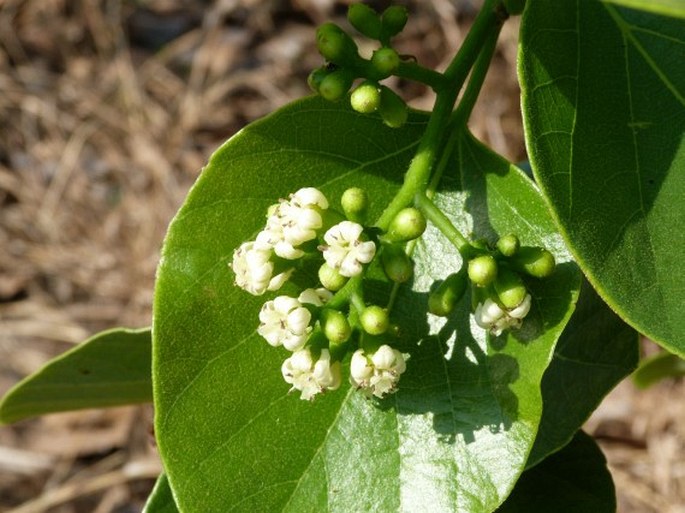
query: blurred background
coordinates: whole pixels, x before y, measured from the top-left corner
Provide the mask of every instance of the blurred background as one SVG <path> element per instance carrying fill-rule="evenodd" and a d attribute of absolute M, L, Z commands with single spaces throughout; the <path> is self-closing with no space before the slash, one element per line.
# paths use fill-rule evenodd
<path fill-rule="evenodd" d="M 155 268 L 166 227 L 212 151 L 244 125 L 309 92 L 305 77 L 322 62 L 314 47 L 315 26 L 332 18 L 343 25 L 347 3 L 331 0 L 0 0 L 0 394 L 51 358 L 98 331 L 115 326 L 142 327 L 150 324 Z M 0 511 L 16 513 L 139 512 L 160 468 L 152 434 L 152 408 L 147 406 L 53 415 L 0 428 Z M 685 513 L 685 384 L 668 380 L 645 392 L 638 392 L 626 381 L 604 403 L 585 427 L 602 444 L 617 486 L 621 513 Z M 516 77 L 517 19 L 506 23 L 495 60 L 470 124 L 473 131 L 512 161 L 525 160 Z M 423 65 L 442 69 L 456 51 L 481 2 L 476 0 L 405 1 L 413 15 L 396 45 L 401 53 L 414 54 Z M 431 108 L 431 92 L 410 83 L 394 83 L 415 108 Z M 359 40 L 362 51 L 371 49 L 367 41 Z M 379 10 L 388 2 L 369 2 Z"/>

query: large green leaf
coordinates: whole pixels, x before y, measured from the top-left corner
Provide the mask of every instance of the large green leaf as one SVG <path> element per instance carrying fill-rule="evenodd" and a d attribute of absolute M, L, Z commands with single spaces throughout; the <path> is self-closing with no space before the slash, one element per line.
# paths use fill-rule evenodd
<path fill-rule="evenodd" d="M 416 113 L 402 130 L 384 128 L 377 118 L 360 116 L 342 106 L 308 98 L 248 127 L 215 153 L 169 230 L 158 275 L 153 326 L 156 432 L 162 457 L 180 509 L 186 513 L 210 511 L 341 511 L 433 511 L 478 513 L 493 511 L 506 497 L 524 466 L 541 416 L 540 382 L 558 337 L 572 311 L 579 284 L 578 271 L 569 258 L 537 191 L 524 174 L 465 135 L 459 143 L 441 193 L 435 198 L 458 226 L 494 241 L 499 233 L 518 232 L 524 244 L 545 244 L 561 263 L 552 279 L 529 283 L 536 303 L 521 332 L 489 342 L 470 319 L 467 297 L 449 322 L 425 314 L 428 291 L 434 280 L 444 278 L 461 264 L 459 254 L 431 227 L 415 251 L 417 266 L 413 287 L 401 288 L 391 317 L 401 324 L 403 349 L 412 355 L 398 393 L 381 402 L 368 401 L 346 385 L 309 403 L 288 394 L 279 369 L 288 352 L 271 347 L 255 333 L 258 311 L 265 298 L 255 298 L 234 287 L 228 265 L 234 249 L 262 226 L 266 208 L 277 198 L 308 184 L 319 188 L 331 199 L 338 199 L 343 190 L 353 185 L 365 188 L 372 199 L 372 216 L 377 216 L 396 191 L 426 120 Z M 375 279 L 371 292 L 387 300 L 388 284 Z M 294 296 L 294 284 L 282 290 Z"/>
<path fill-rule="evenodd" d="M 685 2 L 682 0 L 602 0 L 608 3 L 612 3 L 626 7 L 643 10 L 663 15 L 676 17 L 685 18 Z"/>
<path fill-rule="evenodd" d="M 151 493 L 143 509 L 142 513 L 178 513 L 178 509 L 174 500 L 172 491 L 165 473 L 164 473 L 159 476 Z"/>
<path fill-rule="evenodd" d="M 645 389 L 662 380 L 668 378 L 672 378 L 685 376 L 685 360 L 676 355 L 671 354 L 667 352 L 662 352 L 640 362 L 640 365 L 633 375 L 633 382 L 640 388 Z"/>
<path fill-rule="evenodd" d="M 107 407 L 152 401 L 151 370 L 151 340 L 149 328 L 134 330 L 118 328 L 99 333 L 49 362 L 39 371 L 29 376 L 12 388 L 0 403 L 0 423 L 7 423 L 42 414 L 81 409 Z"/>
<path fill-rule="evenodd" d="M 543 415 L 536 440 L 527 465 L 532 467 L 549 454 L 564 447 L 613 387 L 636 368 L 639 358 L 639 335 L 608 308 L 588 283 L 584 281 L 575 311 L 557 344 L 552 362 L 546 371 L 542 381 L 543 401 Z"/>
<path fill-rule="evenodd" d="M 605 301 L 628 323 L 677 354 L 685 355 L 685 275 L 682 271 L 680 252 L 685 245 L 685 78 L 685 21 L 617 7 L 597 0 L 529 0 L 521 30 L 520 73 L 527 144 L 535 176 L 550 204 L 572 252 L 588 277 Z"/>
<path fill-rule="evenodd" d="M 586 513 L 616 513 L 615 489 L 602 452 L 592 438 L 582 432 L 578 432 L 571 442 L 560 451 L 544 460 L 541 464 L 525 472 L 517 483 L 512 493 L 497 513 Z"/>

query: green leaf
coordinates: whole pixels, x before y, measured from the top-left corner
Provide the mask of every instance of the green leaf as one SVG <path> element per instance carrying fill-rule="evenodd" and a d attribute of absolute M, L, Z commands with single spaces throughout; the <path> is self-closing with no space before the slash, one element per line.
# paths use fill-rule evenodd
<path fill-rule="evenodd" d="M 614 4 L 630 8 L 642 10 L 666 16 L 685 18 L 685 2 L 682 0 L 602 0 L 605 2 Z"/>
<path fill-rule="evenodd" d="M 503 505 L 498 509 L 497 513 L 575 513 L 581 512 L 604 513 L 616 513 L 615 489 L 602 452 L 591 437 L 579 431 L 569 444 L 557 453 L 549 457 L 535 467 L 526 471 L 521 477 L 512 493 Z"/>
<path fill-rule="evenodd" d="M 523 94 L 523 109 L 528 149 L 535 176 L 578 263 L 601 296 L 627 323 L 674 352 L 685 357 L 685 282 L 680 253 L 685 244 L 685 107 L 685 24 L 680 20 L 621 8 L 595 0 L 529 0 L 522 24 L 519 71 Z"/>
<path fill-rule="evenodd" d="M 133 330 L 118 328 L 99 333 L 47 363 L 42 369 L 21 381 L 8 392 L 0 403 L 0 423 L 9 423 L 30 417 L 50 413 L 90 408 L 97 408 L 147 402 L 152 400 L 151 373 L 151 337 L 149 328 Z"/>
<path fill-rule="evenodd" d="M 552 362 L 545 373 L 542 383 L 543 401 L 543 414 L 536 440 L 528 460 L 529 468 L 551 453 L 564 447 L 605 397 L 618 383 L 636 368 L 639 358 L 639 335 L 610 310 L 584 279 L 575 312 L 557 344 Z"/>
<path fill-rule="evenodd" d="M 402 286 L 390 317 L 402 327 L 402 350 L 411 354 L 398 393 L 382 401 L 369 401 L 346 385 L 309 403 L 289 394 L 279 369 L 288 352 L 270 347 L 256 332 L 259 310 L 266 297 L 256 298 L 234 287 L 228 264 L 236 247 L 261 229 L 268 205 L 303 186 L 316 186 L 335 204 L 348 186 L 364 187 L 370 198 L 370 218 L 375 218 L 394 195 L 425 125 L 425 116 L 414 113 L 402 129 L 386 129 L 377 117 L 363 117 L 340 105 L 310 98 L 290 105 L 243 130 L 215 153 L 169 229 L 158 274 L 154 318 L 154 382 L 158 444 L 180 508 L 185 512 L 230 511 L 422 511 L 428 505 L 440 512 L 490 513 L 504 500 L 522 470 L 536 434 L 542 407 L 540 383 L 558 337 L 571 314 L 579 285 L 578 269 L 571 263 L 537 190 L 526 176 L 466 135 L 457 145 L 450 173 L 435 200 L 457 224 L 495 242 L 499 233 L 517 232 L 524 244 L 543 244 L 554 252 L 560 264 L 553 278 L 529 283 L 536 302 L 521 331 L 489 341 L 470 321 L 468 297 L 450 321 L 425 314 L 429 287 L 462 265 L 457 251 L 431 226 L 415 250 L 416 274 L 412 288 Z M 386 302 L 391 286 L 373 273 L 368 299 Z M 295 296 L 297 288 L 290 283 L 279 292 Z"/>
<path fill-rule="evenodd" d="M 143 509 L 142 513 L 178 513 L 179 511 L 174 500 L 172 491 L 165 473 L 164 473 L 159 476 L 151 493 Z"/>
<path fill-rule="evenodd" d="M 685 376 L 685 360 L 675 355 L 666 352 L 662 352 L 642 361 L 632 377 L 635 384 L 640 388 L 645 389 L 665 378 L 672 378 Z"/>

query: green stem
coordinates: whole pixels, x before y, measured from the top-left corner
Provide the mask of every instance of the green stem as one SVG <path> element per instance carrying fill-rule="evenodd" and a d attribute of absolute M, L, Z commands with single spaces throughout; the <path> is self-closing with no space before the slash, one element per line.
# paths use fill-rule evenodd
<path fill-rule="evenodd" d="M 426 68 L 414 62 L 408 61 L 401 62 L 393 74 L 401 78 L 411 80 L 422 83 L 429 86 L 436 92 L 442 89 L 445 85 L 446 81 L 444 77 L 441 73 L 428 68 Z"/>
<path fill-rule="evenodd" d="M 429 182 L 432 169 L 447 127 L 454 104 L 469 71 L 478 57 L 483 46 L 493 33 L 497 33 L 506 16 L 501 9 L 501 0 L 486 0 L 463 44 L 444 74 L 445 86 L 438 92 L 434 108 L 416 154 L 407 171 L 404 182 L 398 193 L 381 215 L 375 225 L 386 231 L 392 220 L 401 209 L 411 204 L 416 194 L 425 191 Z"/>
<path fill-rule="evenodd" d="M 456 248 L 465 260 L 472 256 L 474 249 L 466 238 L 462 234 L 452 223 L 446 215 L 424 193 L 420 192 L 416 194 L 415 201 L 416 206 L 423 212 L 427 219 L 441 231 Z"/>

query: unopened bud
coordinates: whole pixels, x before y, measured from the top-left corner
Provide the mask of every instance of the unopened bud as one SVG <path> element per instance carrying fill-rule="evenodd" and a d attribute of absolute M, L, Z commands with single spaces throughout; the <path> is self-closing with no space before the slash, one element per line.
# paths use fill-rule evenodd
<path fill-rule="evenodd" d="M 374 68 L 379 74 L 378 78 L 381 79 L 386 78 L 393 74 L 399 65 L 400 63 L 400 59 L 397 53 L 393 48 L 385 47 L 377 50 L 372 54 L 371 62 Z"/>
<path fill-rule="evenodd" d="M 379 39 L 381 32 L 381 19 L 378 13 L 368 6 L 362 3 L 354 3 L 348 8 L 347 17 L 351 25 L 363 35 L 372 39 Z"/>
<path fill-rule="evenodd" d="M 404 125 L 408 116 L 408 111 L 407 106 L 403 99 L 400 97 L 390 89 L 384 86 L 381 86 L 381 101 L 379 109 L 382 118 L 385 124 L 392 128 L 398 128 Z"/>
<path fill-rule="evenodd" d="M 406 8 L 402 6 L 390 6 L 381 14 L 382 31 L 384 36 L 388 37 L 392 37 L 401 32 L 406 24 L 408 17 L 408 12 Z"/>
<path fill-rule="evenodd" d="M 421 236 L 425 230 L 427 222 L 425 217 L 421 211 L 413 207 L 408 207 L 400 210 L 391 222 L 389 226 L 386 238 L 391 241 L 396 242 L 400 242 L 412 240 Z"/>
<path fill-rule="evenodd" d="M 513 234 L 509 234 L 500 238 L 497 243 L 497 248 L 504 257 L 510 257 L 514 255 L 518 250 L 520 246 L 519 240 L 517 236 Z"/>
<path fill-rule="evenodd" d="M 344 287 L 348 280 L 348 278 L 343 276 L 335 269 L 331 267 L 325 262 L 319 269 L 318 276 L 321 283 L 325 288 L 333 292 L 337 291 Z"/>
<path fill-rule="evenodd" d="M 356 111 L 363 114 L 369 114 L 375 112 L 379 108 L 381 101 L 381 96 L 378 84 L 370 81 L 365 81 L 352 92 L 350 100 L 352 108 Z"/>
<path fill-rule="evenodd" d="M 493 257 L 489 255 L 482 255 L 470 260 L 468 264 L 468 275 L 471 281 L 475 284 L 482 287 L 490 285 L 495 279 L 497 277 L 498 269 L 497 263 Z"/>
<path fill-rule="evenodd" d="M 527 294 L 527 290 L 520 276 L 515 272 L 505 267 L 500 267 L 498 273 L 497 277 L 494 283 L 494 288 L 501 304 L 508 309 L 512 309 L 518 307 L 523 301 Z"/>
<path fill-rule="evenodd" d="M 451 314 L 457 304 L 464 295 L 468 281 L 465 272 L 462 271 L 449 275 L 435 290 L 430 293 L 428 300 L 428 309 L 431 314 L 445 317 Z"/>
<path fill-rule="evenodd" d="M 328 101 L 336 101 L 342 98 L 347 93 L 353 82 L 353 76 L 348 70 L 340 69 L 329 74 L 322 79 L 319 85 L 319 94 Z"/>
<path fill-rule="evenodd" d="M 358 187 L 353 187 L 344 191 L 344 192 L 341 198 L 341 206 L 346 217 L 351 221 L 359 223 L 363 223 L 368 207 L 368 195 L 364 190 Z"/>
<path fill-rule="evenodd" d="M 380 335 L 386 332 L 390 326 L 390 322 L 387 310 L 386 310 L 379 306 L 375 305 L 372 305 L 365 308 L 360 315 L 360 322 L 364 331 L 371 335 Z"/>
<path fill-rule="evenodd" d="M 339 65 L 350 64 L 354 59 L 357 54 L 357 46 L 350 36 L 345 33 L 339 26 L 329 22 L 322 25 L 317 29 L 316 36 L 318 50 L 325 59 Z"/>
<path fill-rule="evenodd" d="M 554 257 L 550 252 L 543 248 L 539 247 L 522 247 L 516 255 L 512 258 L 512 262 L 517 268 L 533 277 L 540 278 L 545 278 L 551 275 L 554 271 L 556 265 Z"/>
<path fill-rule="evenodd" d="M 331 343 L 340 344 L 348 340 L 353 332 L 346 316 L 337 310 L 327 309 L 323 311 L 323 328 L 325 336 Z"/>
<path fill-rule="evenodd" d="M 406 253 L 402 247 L 392 244 L 387 244 L 383 246 L 383 251 L 381 255 L 381 260 L 384 271 L 390 280 L 397 283 L 403 283 L 409 280 L 413 273 L 413 264 L 410 257 Z"/>

